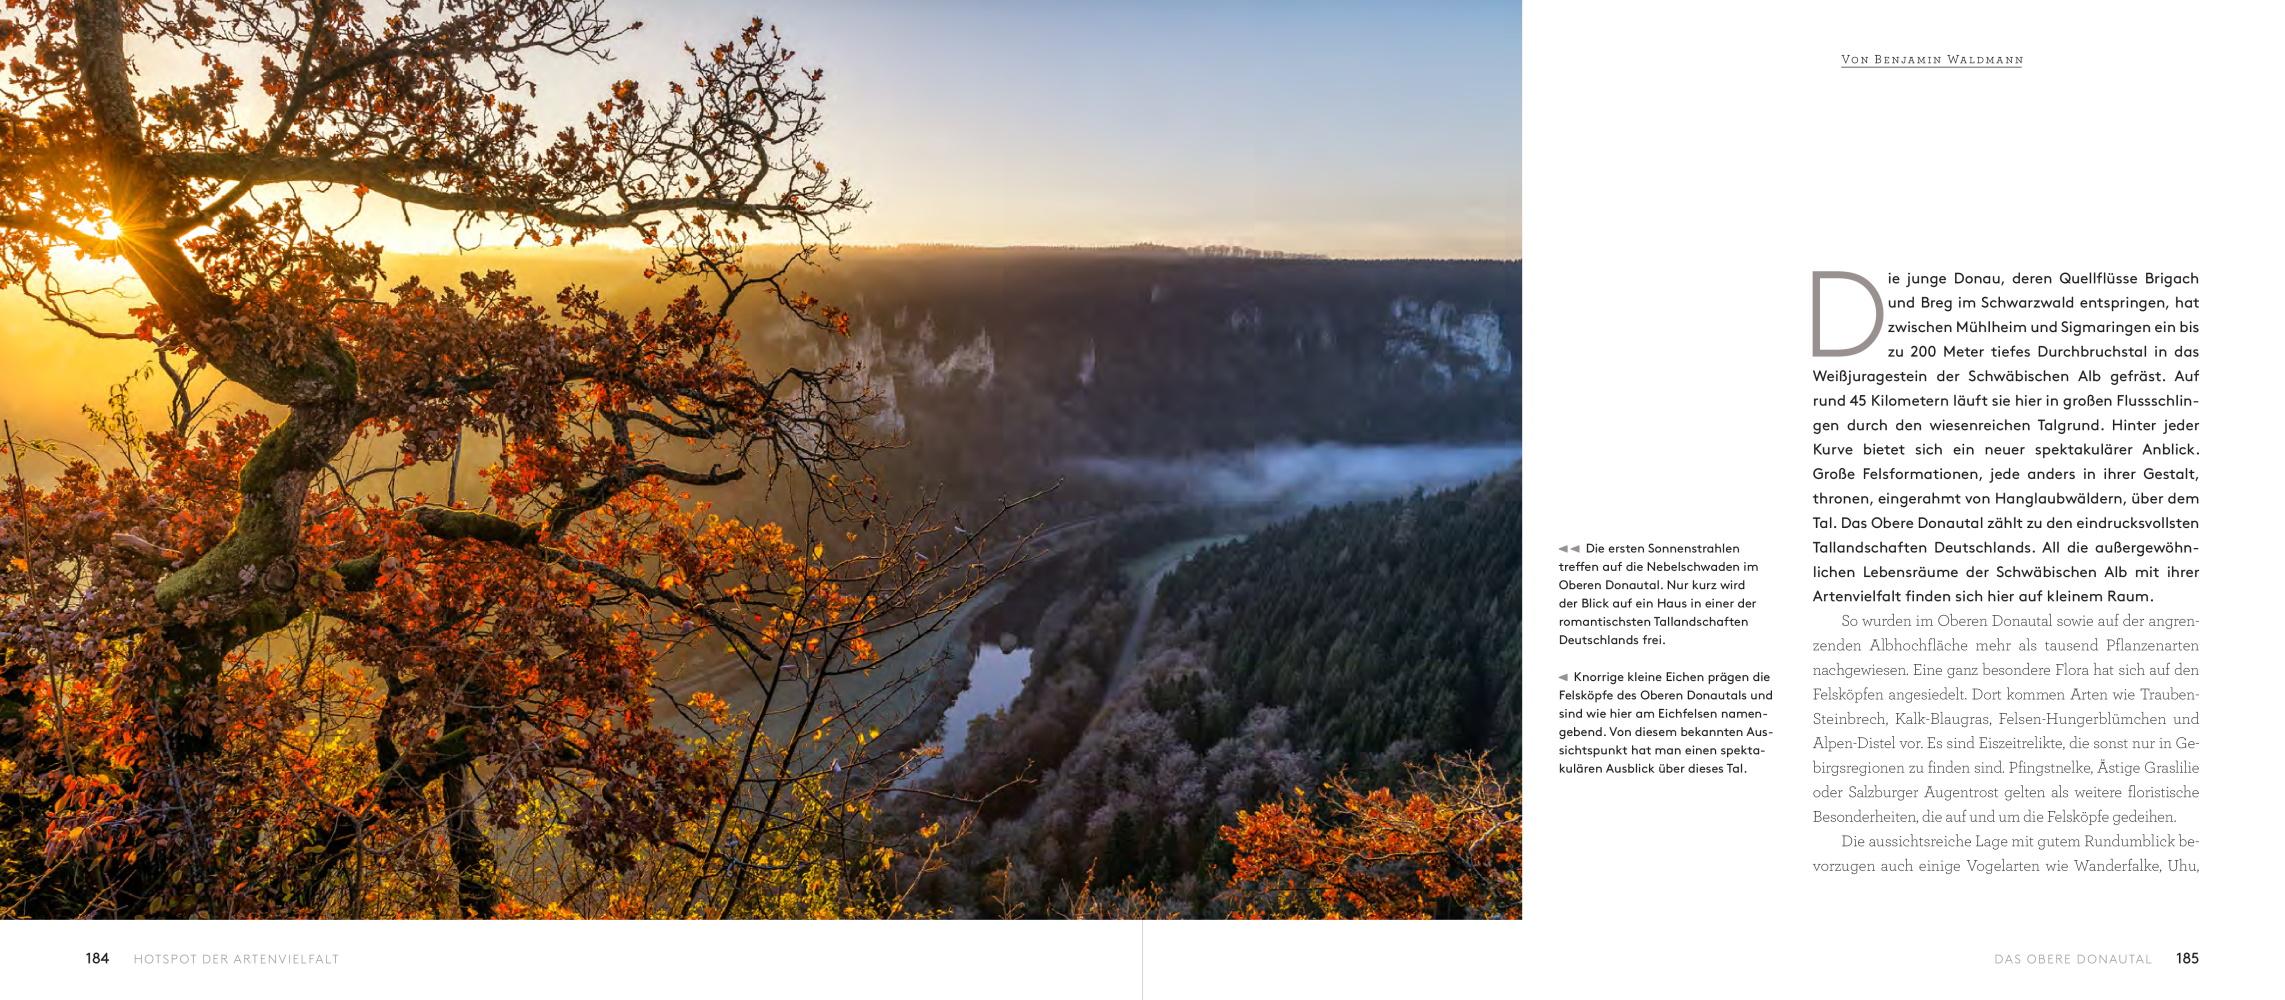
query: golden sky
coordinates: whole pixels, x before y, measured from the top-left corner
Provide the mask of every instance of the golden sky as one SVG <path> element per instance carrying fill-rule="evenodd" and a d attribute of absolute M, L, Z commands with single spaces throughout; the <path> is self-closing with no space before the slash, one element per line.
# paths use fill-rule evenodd
<path fill-rule="evenodd" d="M 1317 3 L 954 4 L 903 0 L 857 0 L 759 11 L 779 26 L 801 65 L 825 68 L 825 130 L 813 151 L 863 188 L 872 208 L 850 219 L 849 244 L 1084 245 L 1225 243 L 1347 257 L 1520 257 L 1520 23 L 1514 3 L 1452 2 L 1402 7 L 1329 0 Z M 150 358 L 146 344 L 98 341 L 47 321 L 16 294 L 0 294 L 0 366 L 42 376 L 16 379 L 0 410 L 21 435 L 85 437 L 79 407 Z M 621 77 L 660 83 L 680 76 L 685 41 L 702 48 L 733 35 L 756 10 L 743 0 L 687 0 L 668 9 L 620 0 L 619 18 L 650 22 L 616 44 L 611 62 L 557 61 L 535 67 L 541 126 L 572 119 Z M 347 232 L 401 255 L 454 252 L 450 216 L 372 201 Z M 145 90 L 195 77 L 196 53 L 146 48 L 135 55 Z M 316 217 L 347 217 L 347 196 L 308 193 Z M 459 242 L 499 249 L 513 239 L 503 231 L 466 230 Z"/>
<path fill-rule="evenodd" d="M 1520 257 L 1520 15 L 1514 2 L 1462 0 L 1405 6 L 1336 0 L 1303 3 L 1184 0 L 1146 4 L 868 0 L 802 5 L 693 0 L 667 6 L 612 0 L 615 17 L 647 23 L 614 43 L 610 62 L 556 59 L 534 62 L 532 108 L 543 130 L 575 120 L 622 77 L 657 86 L 684 75 L 685 42 L 704 50 L 759 14 L 779 26 L 799 65 L 825 69 L 824 131 L 813 152 L 864 190 L 873 207 L 853 220 L 852 244 L 1088 245 L 1225 243 L 1347 257 Z M 373 206 L 355 232 L 401 253 L 452 249 L 447 218 Z M 196 69 L 194 53 L 144 51 L 137 59 L 152 84 Z M 508 237 L 473 233 L 492 246 Z"/>

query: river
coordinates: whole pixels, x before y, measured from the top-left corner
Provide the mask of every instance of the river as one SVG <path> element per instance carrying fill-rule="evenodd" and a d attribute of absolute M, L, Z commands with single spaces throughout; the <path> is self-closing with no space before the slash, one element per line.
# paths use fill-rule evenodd
<path fill-rule="evenodd" d="M 1000 645 L 986 644 L 977 649 L 969 672 L 967 686 L 946 712 L 942 722 L 942 756 L 925 761 L 912 775 L 914 781 L 931 775 L 942 764 L 964 748 L 971 720 L 1002 710 L 1019 695 L 1029 674 L 1032 650 L 1027 647 L 1004 649 Z"/>

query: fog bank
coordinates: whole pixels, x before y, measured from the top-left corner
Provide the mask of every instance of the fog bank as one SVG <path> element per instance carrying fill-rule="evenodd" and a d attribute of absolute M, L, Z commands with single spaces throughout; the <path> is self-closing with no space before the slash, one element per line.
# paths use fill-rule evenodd
<path fill-rule="evenodd" d="M 1515 465 L 1520 459 L 1519 443 L 1474 445 L 1357 445 L 1332 443 L 1268 445 L 1240 452 L 1215 452 L 1177 458 L 1088 458 L 1073 462 L 1077 474 L 1150 493 L 1197 503 L 1244 506 L 1313 507 L 1400 496 L 1417 488 L 1433 491 L 1479 479 Z"/>

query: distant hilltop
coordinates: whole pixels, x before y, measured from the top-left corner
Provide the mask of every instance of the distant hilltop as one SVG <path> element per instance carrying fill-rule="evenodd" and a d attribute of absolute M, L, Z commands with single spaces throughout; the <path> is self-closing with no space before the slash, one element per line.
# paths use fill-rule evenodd
<path fill-rule="evenodd" d="M 1326 255 L 1268 250 L 1225 244 L 1191 246 L 1178 248 L 1162 247 L 1151 244 L 1139 244 L 1136 249 L 1164 249 L 1195 256 L 1279 259 L 1306 259 L 1317 260 L 1328 259 Z"/>
<path fill-rule="evenodd" d="M 1330 260 L 1329 255 L 1260 249 L 1229 244 L 1178 246 L 1144 242 L 1131 244 L 1103 246 L 1034 245 L 986 246 L 943 243 L 901 243 L 885 247 L 871 248 L 902 251 L 971 250 L 1086 252 L 1132 255 L 1154 255 L 1293 260 Z"/>
<path fill-rule="evenodd" d="M 1120 245 L 1090 246 L 1031 244 L 992 246 L 950 243 L 908 242 L 892 244 L 842 243 L 831 249 L 833 258 L 876 256 L 975 255 L 1067 255 L 1123 258 L 1318 261 L 1411 260 L 1514 262 L 1514 258 L 1431 257 L 1365 258 L 1264 249 L 1228 244 L 1181 246 L 1144 242 Z M 590 243 L 579 247 L 487 246 L 464 250 L 409 250 L 390 253 L 397 260 L 451 260 L 453 268 L 464 268 L 468 261 L 488 256 L 503 260 L 513 259 L 516 267 L 529 267 L 534 260 L 545 259 L 557 261 L 640 260 L 652 252 L 645 247 Z M 754 243 L 746 248 L 756 254 L 795 253 L 799 248 L 789 244 Z"/>

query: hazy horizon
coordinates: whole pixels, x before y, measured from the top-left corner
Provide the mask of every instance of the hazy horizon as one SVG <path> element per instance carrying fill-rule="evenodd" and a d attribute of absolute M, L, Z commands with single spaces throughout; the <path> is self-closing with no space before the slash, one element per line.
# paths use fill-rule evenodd
<path fill-rule="evenodd" d="M 1082 247 L 1236 245 L 1347 259 L 1521 259 L 1520 19 L 1515 3 L 1457 2 L 1401 10 L 1358 3 L 1164 3 L 1147 8 L 1012 2 L 983 7 L 884 0 L 811 6 L 696 0 L 663 17 L 630 0 L 607 0 L 606 17 L 651 23 L 612 42 L 608 61 L 534 59 L 530 111 L 541 134 L 575 122 L 622 77 L 653 88 L 688 76 L 684 43 L 706 50 L 758 16 L 779 29 L 798 66 L 823 69 L 823 128 L 811 152 L 861 188 L 871 207 L 846 217 L 852 246 Z M 454 250 L 451 213 L 393 208 L 360 216 L 346 233 L 407 254 Z M 146 90 L 204 77 L 193 52 L 149 46 L 135 53 Z M 346 192 L 303 192 L 312 204 L 350 215 Z M 459 234 L 491 244 L 512 242 L 513 232 L 481 226 Z"/>
<path fill-rule="evenodd" d="M 840 241 L 832 249 L 843 252 L 922 251 L 932 250 L 1112 252 L 1117 251 L 1182 252 L 1187 256 L 1212 257 L 1235 256 L 1198 251 L 1229 247 L 1266 254 L 1258 259 L 1350 261 L 1454 261 L 1519 262 L 1519 256 L 1448 255 L 1444 256 L 1364 256 L 1318 253 L 1282 247 L 1225 243 L 1177 244 L 1147 240 L 1138 242 L 1086 244 L 1019 243 L 1002 244 L 971 242 L 917 241 L 882 243 Z M 443 258 L 500 253 L 528 253 L 560 256 L 645 257 L 652 253 L 648 248 L 593 241 L 580 246 L 494 245 L 452 248 L 395 249 L 384 246 L 384 255 L 397 258 Z M 793 251 L 798 248 L 792 243 L 759 242 L 745 245 L 748 251 Z M 831 260 L 821 256 L 818 266 L 829 266 Z"/>

